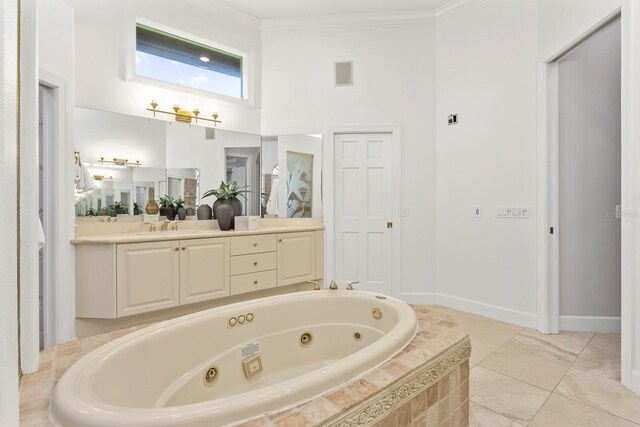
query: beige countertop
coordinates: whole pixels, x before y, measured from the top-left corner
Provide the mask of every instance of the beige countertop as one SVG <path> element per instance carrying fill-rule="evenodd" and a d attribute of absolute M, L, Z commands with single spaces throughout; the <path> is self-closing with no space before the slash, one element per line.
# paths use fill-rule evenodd
<path fill-rule="evenodd" d="M 296 225 L 294 226 L 273 226 L 263 227 L 253 230 L 236 230 L 222 231 L 218 229 L 199 229 L 197 230 L 189 229 L 174 231 L 166 231 L 146 232 L 140 231 L 115 234 L 101 234 L 80 236 L 71 240 L 71 244 L 78 245 L 118 244 L 125 243 L 137 243 L 176 240 L 199 239 L 203 238 L 240 236 L 310 231 L 322 230 L 325 228 L 321 225 Z"/>

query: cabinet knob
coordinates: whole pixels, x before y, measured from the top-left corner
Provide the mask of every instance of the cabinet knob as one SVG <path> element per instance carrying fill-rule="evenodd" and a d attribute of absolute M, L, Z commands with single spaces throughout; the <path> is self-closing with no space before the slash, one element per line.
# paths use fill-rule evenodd
<path fill-rule="evenodd" d="M 279 239 L 279 242 L 282 242 L 282 239 Z"/>
<path fill-rule="evenodd" d="M 257 279 L 255 282 L 254 280 L 254 285 L 257 285 L 258 283 Z"/>
<path fill-rule="evenodd" d="M 174 248 L 174 251 L 179 251 L 180 249 L 181 248 L 178 247 Z"/>
<path fill-rule="evenodd" d="M 185 247 L 180 248 L 184 251 L 185 249 L 186 251 L 186 247 Z"/>
<path fill-rule="evenodd" d="M 255 267 L 256 266 L 258 265 L 258 262 L 255 262 L 253 263 Z"/>
<path fill-rule="evenodd" d="M 258 247 L 256 246 L 259 244 L 255 243 L 253 245 L 254 247 Z"/>

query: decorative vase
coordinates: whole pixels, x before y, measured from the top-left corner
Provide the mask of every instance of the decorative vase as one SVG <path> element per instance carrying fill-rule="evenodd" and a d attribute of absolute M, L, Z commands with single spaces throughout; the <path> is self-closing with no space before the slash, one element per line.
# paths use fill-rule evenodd
<path fill-rule="evenodd" d="M 235 229 L 235 217 L 238 216 L 242 216 L 242 212 L 243 208 L 242 204 L 240 200 L 236 198 L 230 198 L 232 199 L 228 199 L 228 202 L 232 207 L 234 211 L 234 217 L 232 218 L 231 225 L 231 229 Z"/>
<path fill-rule="evenodd" d="M 216 212 L 216 216 L 220 230 L 226 231 L 230 229 L 231 225 L 234 215 L 234 209 L 230 204 L 222 203 L 217 207 Z"/>
<path fill-rule="evenodd" d="M 212 208 L 213 218 L 217 220 L 217 216 L 216 211 L 219 206 L 225 201 L 221 199 L 217 199 L 213 204 Z"/>
<path fill-rule="evenodd" d="M 205 204 L 203 204 L 198 207 L 197 214 L 198 220 L 208 220 L 212 219 L 213 215 L 212 214 L 212 209 L 209 205 Z"/>
<path fill-rule="evenodd" d="M 177 216 L 180 221 L 184 221 L 186 217 L 186 208 L 185 208 L 182 206 L 178 206 L 176 210 L 177 212 Z"/>
<path fill-rule="evenodd" d="M 175 220 L 176 214 L 176 208 L 172 205 L 171 205 L 166 208 L 166 216 L 169 221 L 171 221 Z"/>
<path fill-rule="evenodd" d="M 167 207 L 163 206 L 162 206 L 160 207 L 159 208 L 159 215 L 162 216 L 167 216 Z"/>

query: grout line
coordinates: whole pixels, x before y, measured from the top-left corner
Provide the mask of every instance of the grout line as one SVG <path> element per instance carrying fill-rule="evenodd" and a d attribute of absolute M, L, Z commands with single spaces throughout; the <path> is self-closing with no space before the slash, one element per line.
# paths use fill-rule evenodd
<path fill-rule="evenodd" d="M 519 426 L 521 426 L 525 427 L 525 425 L 521 424 L 521 423 L 514 420 L 489 408 L 488 408 L 485 406 L 476 402 L 472 402 L 471 400 L 469 401 L 476 405 L 481 407 L 498 416 L 509 420 L 510 421 L 511 421 Z"/>

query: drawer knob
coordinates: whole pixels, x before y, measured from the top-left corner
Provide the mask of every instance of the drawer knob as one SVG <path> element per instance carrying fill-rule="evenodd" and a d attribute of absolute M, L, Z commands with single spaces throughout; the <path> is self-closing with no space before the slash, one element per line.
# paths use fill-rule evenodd
<path fill-rule="evenodd" d="M 259 244 L 255 243 L 253 245 L 254 247 L 258 247 L 256 246 Z"/>
<path fill-rule="evenodd" d="M 253 263 L 255 267 L 256 266 L 258 265 L 258 262 L 255 262 Z"/>
<path fill-rule="evenodd" d="M 185 247 L 180 248 L 184 251 L 185 249 L 186 251 L 186 247 Z"/>
<path fill-rule="evenodd" d="M 181 248 L 178 247 L 174 248 L 174 251 L 179 251 L 180 249 Z"/>
<path fill-rule="evenodd" d="M 257 279 L 255 282 L 254 280 L 254 284 L 257 285 L 258 283 Z"/>
<path fill-rule="evenodd" d="M 279 242 L 282 242 L 282 239 L 279 239 Z"/>

